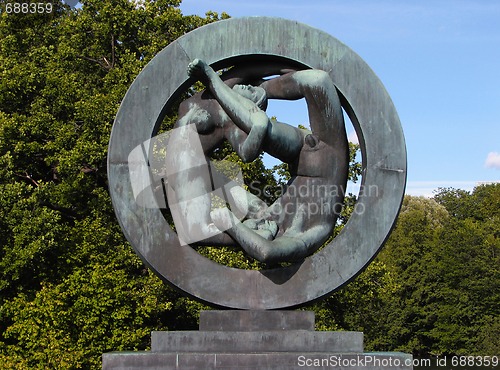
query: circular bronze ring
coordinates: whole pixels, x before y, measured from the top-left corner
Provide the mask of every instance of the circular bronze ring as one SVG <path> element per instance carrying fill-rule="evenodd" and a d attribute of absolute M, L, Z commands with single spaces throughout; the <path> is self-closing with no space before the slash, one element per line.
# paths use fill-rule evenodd
<path fill-rule="evenodd" d="M 109 145 L 108 166 L 109 185 L 114 208 L 124 234 L 143 261 L 166 282 L 199 300 L 216 306 L 244 309 L 272 309 L 299 306 L 330 294 L 362 271 L 376 255 L 388 236 L 394 224 L 402 202 L 406 181 L 406 147 L 400 121 L 391 99 L 380 81 L 363 60 L 349 48 L 330 35 L 295 21 L 263 17 L 251 17 L 226 20 L 210 24 L 195 30 L 178 39 L 157 54 L 138 76 L 129 89 L 116 116 Z M 199 58 L 214 66 L 229 65 L 231 61 L 246 56 L 262 56 L 284 61 L 294 61 L 305 66 L 329 72 L 341 96 L 342 104 L 357 131 L 363 158 L 363 173 L 361 187 L 355 211 L 339 235 L 323 249 L 299 263 L 286 267 L 259 271 L 230 268 L 216 263 L 202 256 L 189 246 L 180 246 L 178 239 L 158 208 L 145 208 L 135 202 L 130 176 L 138 168 L 129 157 L 132 150 L 150 139 L 156 132 L 170 102 L 178 97 L 179 93 L 193 82 L 188 79 L 186 67 L 194 58 Z"/>

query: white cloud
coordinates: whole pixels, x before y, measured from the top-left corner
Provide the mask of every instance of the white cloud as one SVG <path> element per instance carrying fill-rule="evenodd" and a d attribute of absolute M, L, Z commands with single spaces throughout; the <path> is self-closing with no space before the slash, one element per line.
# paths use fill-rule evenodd
<path fill-rule="evenodd" d="M 486 184 L 492 182 L 462 181 L 452 181 L 439 180 L 435 181 L 408 181 L 405 191 L 405 195 L 418 196 L 422 196 L 430 198 L 435 195 L 439 188 L 452 188 L 465 190 L 471 192 L 477 186 L 481 184 Z M 346 194 L 351 193 L 357 195 L 359 194 L 360 186 L 359 182 L 355 184 L 348 182 Z"/>
<path fill-rule="evenodd" d="M 348 141 L 355 144 L 359 144 L 359 141 L 357 135 L 355 131 L 353 131 L 348 134 Z"/>
<path fill-rule="evenodd" d="M 500 153 L 496 152 L 490 152 L 487 157 L 485 162 L 485 166 L 489 168 L 491 168 L 500 169 Z"/>
<path fill-rule="evenodd" d="M 481 185 L 500 183 L 500 181 L 461 181 L 453 180 L 451 181 L 441 180 L 435 181 L 408 181 L 405 190 L 405 195 L 418 196 L 423 196 L 429 198 L 434 197 L 440 188 L 451 188 L 464 190 L 470 192 L 474 191 L 474 188 Z M 360 182 L 356 183 L 348 182 L 347 187 L 346 194 L 351 193 L 355 195 L 359 195 L 360 187 Z"/>
<path fill-rule="evenodd" d="M 468 191 L 472 191 L 477 184 L 477 182 L 471 181 L 408 181 L 406 188 L 405 194 L 409 195 L 418 196 L 433 197 L 436 191 L 440 188 L 449 188 L 462 189 Z"/>

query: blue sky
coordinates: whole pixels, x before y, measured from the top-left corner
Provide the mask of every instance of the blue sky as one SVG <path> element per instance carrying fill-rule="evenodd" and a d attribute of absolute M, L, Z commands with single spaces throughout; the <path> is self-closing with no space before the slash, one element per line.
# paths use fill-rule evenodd
<path fill-rule="evenodd" d="M 382 81 L 392 98 L 400 116 L 407 144 L 408 158 L 408 177 L 407 194 L 431 196 L 437 187 L 451 187 L 471 190 L 479 182 L 500 181 L 500 2 L 488 0 L 451 1 L 404 1 L 388 0 L 375 2 L 366 0 L 341 1 L 331 0 L 244 1 L 224 0 L 183 0 L 180 7 L 184 15 L 193 14 L 204 15 L 206 11 L 226 12 L 232 17 L 255 16 L 272 16 L 296 20 L 325 31 L 350 47 L 366 61 Z M 280 121 L 307 124 L 305 106 L 291 109 L 276 105 L 270 113 L 277 116 Z"/>

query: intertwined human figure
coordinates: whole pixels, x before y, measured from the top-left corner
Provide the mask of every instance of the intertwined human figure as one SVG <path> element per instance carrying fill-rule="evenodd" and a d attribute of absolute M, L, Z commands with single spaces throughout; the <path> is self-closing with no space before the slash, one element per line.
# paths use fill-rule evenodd
<path fill-rule="evenodd" d="M 313 253 L 326 241 L 331 234 L 343 202 L 348 170 L 348 145 L 341 105 L 337 91 L 328 73 L 320 70 L 309 70 L 291 71 L 267 80 L 260 81 L 258 86 L 235 84 L 228 84 L 204 61 L 196 59 L 188 66 L 188 73 L 206 83 L 211 98 L 205 102 L 199 96 L 192 101 L 186 100 L 181 107 L 178 128 L 194 124 L 202 139 L 203 153 L 208 153 L 221 141 L 220 137 L 227 139 L 241 158 L 246 162 L 254 160 L 262 150 L 288 164 L 291 177 L 284 193 L 269 207 L 262 201 L 249 193 L 236 190 L 232 193 L 236 200 L 245 197 L 250 206 L 247 219 L 241 222 L 236 211 L 225 207 L 212 210 L 209 202 L 200 210 L 194 224 L 213 229 L 211 238 L 220 244 L 236 242 L 252 257 L 262 262 L 268 263 L 297 261 Z M 266 114 L 267 99 L 297 100 L 305 97 L 308 109 L 311 131 L 272 120 Z M 185 215 L 189 209 L 189 186 L 178 179 L 168 184 L 186 204 Z M 219 237 L 213 233 L 214 225 L 221 232 Z"/>

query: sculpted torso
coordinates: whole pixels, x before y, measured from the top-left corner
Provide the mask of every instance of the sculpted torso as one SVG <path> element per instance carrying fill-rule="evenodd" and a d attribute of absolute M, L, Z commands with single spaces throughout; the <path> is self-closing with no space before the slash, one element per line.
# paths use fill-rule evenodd
<path fill-rule="evenodd" d="M 341 107 L 335 87 L 326 73 L 318 70 L 292 71 L 259 83 L 257 87 L 238 84 L 246 79 L 235 77 L 229 78 L 224 81 L 203 61 L 196 60 L 189 66 L 189 73 L 203 80 L 208 86 L 207 90 L 196 94 L 182 103 L 179 109 L 179 119 L 175 126 L 179 133 L 176 137 L 177 142 L 169 141 L 169 151 L 174 157 L 169 165 L 179 171 L 169 171 L 177 174 L 168 179 L 169 189 L 169 204 L 178 204 L 176 228 L 182 230 L 186 243 L 193 242 L 192 235 L 196 234 L 196 243 L 203 245 L 239 245 L 251 256 L 263 262 L 269 263 L 299 260 L 313 253 L 330 236 L 342 203 L 347 179 L 348 147 Z M 289 164 L 291 179 L 286 190 L 274 204 L 267 208 L 264 202 L 237 186 L 231 188 L 228 193 L 231 209 L 223 208 L 212 209 L 209 193 L 216 190 L 218 179 L 214 180 L 207 156 L 224 142 L 228 141 L 244 162 L 251 162 L 263 151 Z M 283 99 L 294 100 L 305 98 L 308 106 L 311 131 L 299 129 L 284 123 L 270 121 L 264 110 L 268 99 Z M 238 215 L 238 208 L 245 208 L 245 216 Z"/>

